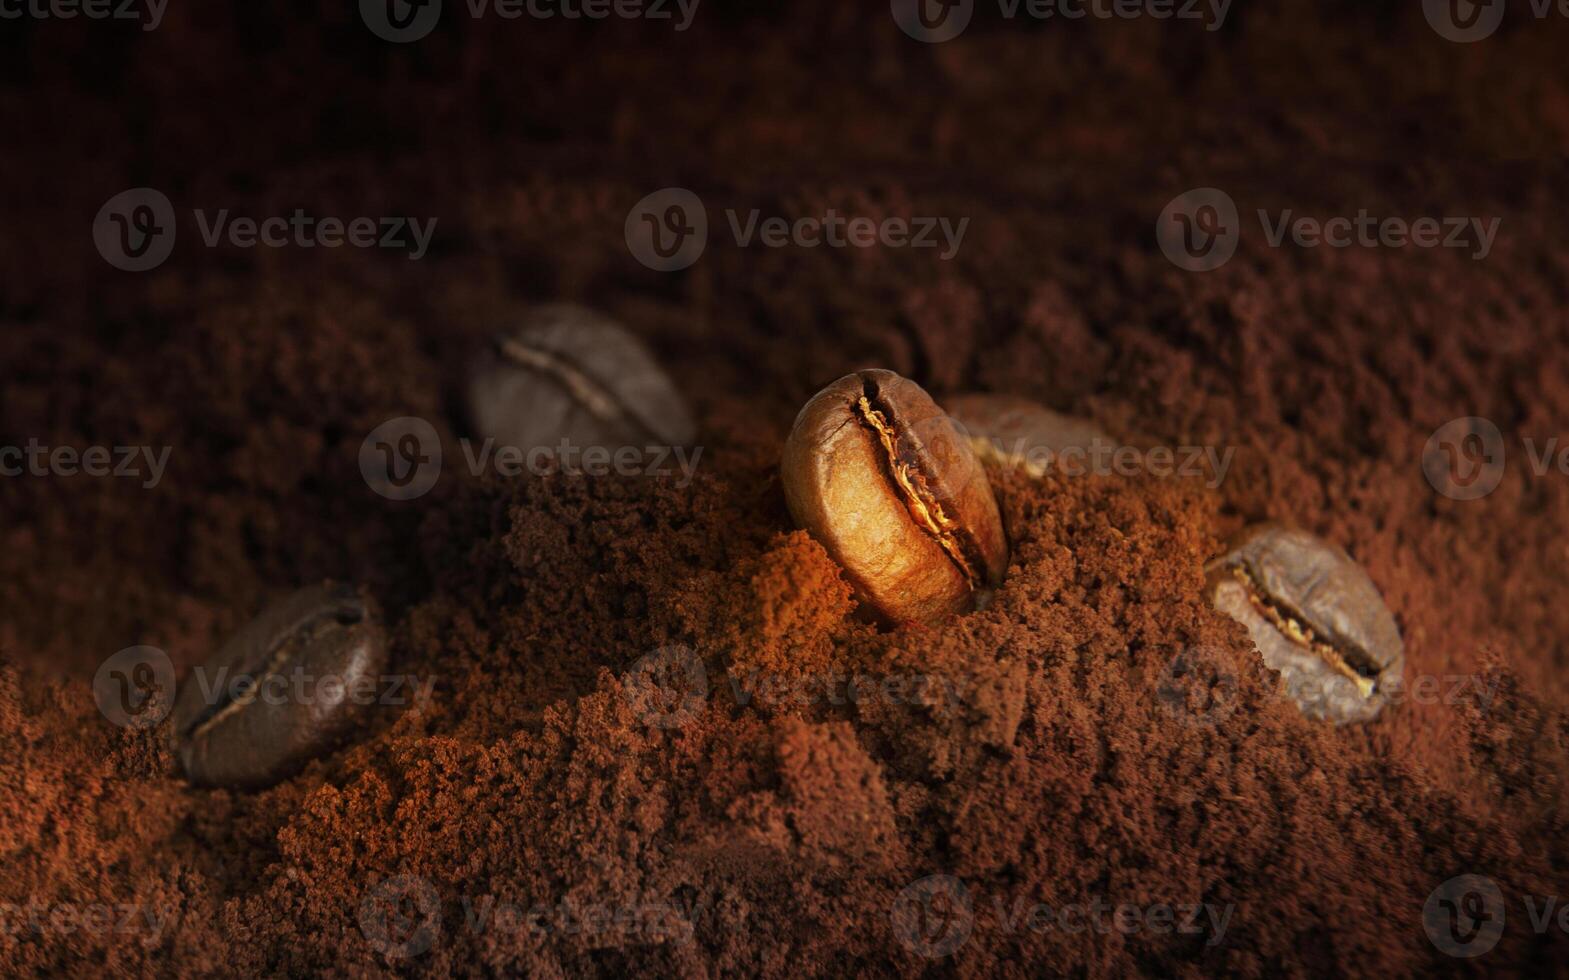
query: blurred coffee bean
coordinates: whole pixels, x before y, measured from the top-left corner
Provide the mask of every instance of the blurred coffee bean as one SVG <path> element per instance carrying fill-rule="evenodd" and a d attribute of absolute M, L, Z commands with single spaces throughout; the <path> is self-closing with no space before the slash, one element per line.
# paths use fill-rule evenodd
<path fill-rule="evenodd" d="M 189 779 L 199 785 L 254 789 L 272 785 L 296 770 L 306 761 L 331 750 L 357 727 L 377 694 L 386 659 L 385 636 L 368 599 L 351 587 L 325 586 L 305 589 L 272 606 L 241 629 L 214 656 L 185 679 L 174 706 L 176 749 Z"/>
<path fill-rule="evenodd" d="M 691 445 L 696 429 L 682 396 L 643 343 L 610 318 L 576 305 L 554 304 L 533 309 L 513 332 L 501 336 L 476 366 L 469 383 L 468 398 L 472 420 L 480 436 L 494 438 L 498 445 L 523 449 L 572 447 L 674 447 Z"/>
<path fill-rule="evenodd" d="M 1372 720 L 1402 681 L 1404 662 L 1403 643 L 1393 616 L 1373 583 L 1360 566 L 1341 549 L 1302 530 L 1267 524 L 1250 527 L 1237 536 L 1224 554 L 1207 564 L 1208 592 L 1215 606 L 1246 626 L 1266 665 L 1280 673 L 1284 690 L 1308 717 L 1342 724 Z"/>
<path fill-rule="evenodd" d="M 944 407 L 967 434 L 972 448 L 981 458 L 1008 466 L 1022 467 L 1033 476 L 1039 477 L 1050 471 L 1054 460 L 1066 452 L 1087 460 L 1098 447 L 1110 450 L 1119 444 L 1091 421 L 1057 413 L 1028 399 L 1011 395 L 978 393 L 955 396 L 944 400 Z"/>
<path fill-rule="evenodd" d="M 1000 583 L 1007 565 L 1008 547 L 990 483 L 961 432 L 919 385 L 887 370 L 864 370 L 837 380 L 813 397 L 799 414 L 785 446 L 780 470 L 789 507 L 797 523 L 812 534 L 843 568 L 863 599 L 887 620 L 897 623 L 933 623 L 972 608 L 981 594 Z"/>

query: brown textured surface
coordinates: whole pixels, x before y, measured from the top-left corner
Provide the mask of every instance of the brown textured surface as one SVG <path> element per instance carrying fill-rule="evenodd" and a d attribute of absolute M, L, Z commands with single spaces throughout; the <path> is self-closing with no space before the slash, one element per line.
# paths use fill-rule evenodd
<path fill-rule="evenodd" d="M 116 479 L 0 479 L 0 904 L 141 903 L 177 916 L 159 936 L 0 935 L 9 970 L 134 973 L 523 971 L 556 974 L 1097 974 L 1544 972 L 1563 969 L 1565 934 L 1533 935 L 1520 897 L 1565 894 L 1569 477 L 1532 475 L 1519 442 L 1569 433 L 1561 166 L 1513 160 L 1569 150 L 1559 24 L 1525 22 L 1466 49 L 1436 41 L 1413 4 L 1345 3 L 1239 10 L 1218 36 L 1173 24 L 977 25 L 962 42 L 926 49 L 893 30 L 884 4 L 701 11 L 693 30 L 461 23 L 410 49 L 375 43 L 346 4 L 309 15 L 176 7 L 151 37 L 85 22 L 26 23 L 0 36 L 0 109 L 11 132 L 0 251 L 0 443 L 173 445 L 169 473 L 153 492 Z M 1022 394 L 1144 440 L 1237 447 L 1226 481 L 995 476 L 1013 554 L 1009 578 L 991 607 L 941 628 L 882 633 L 860 622 L 835 566 L 789 522 L 773 467 L 794 412 L 824 382 L 873 364 L 908 374 L 935 394 L 985 389 Z M 395 668 L 436 681 L 429 707 L 384 720 L 368 740 L 259 795 L 192 791 L 154 735 L 113 729 L 94 708 L 89 681 L 98 662 L 135 642 L 164 647 L 183 669 L 203 658 L 268 600 L 328 576 L 366 581 L 387 613 Z M 606 308 L 647 339 L 694 402 L 705 450 L 697 481 L 470 478 L 455 447 L 465 360 L 520 304 L 559 299 Z M 1236 527 L 1258 518 L 1295 522 L 1348 548 L 1396 611 L 1412 674 L 1482 676 L 1493 700 L 1401 705 L 1365 731 L 1313 726 L 1272 695 L 1242 630 L 1202 602 L 1202 563 Z M 104 199 L 136 183 L 158 186 L 185 208 L 440 216 L 430 256 L 196 248 L 188 225 L 174 259 L 152 274 L 123 275 L 102 263 L 86 230 Z M 1180 273 L 1154 248 L 1153 217 L 1181 189 L 1223 186 L 1244 209 L 1502 216 L 1504 229 L 1486 262 L 1444 250 L 1266 249 L 1257 233 L 1216 273 Z M 702 193 L 714 228 L 725 208 L 969 216 L 965 245 L 950 263 L 929 252 L 740 249 L 721 240 L 679 276 L 644 270 L 621 239 L 632 202 L 669 183 Z M 1235 905 L 1226 940 L 1010 931 L 997 913 L 1024 902 Z M 463 900 L 698 910 L 690 941 L 468 928 Z M 431 495 L 398 505 L 369 494 L 355 459 L 365 432 L 397 414 L 428 417 L 448 441 L 448 471 Z M 1492 417 L 1510 440 L 1511 467 L 1496 493 L 1473 504 L 1435 497 L 1418 460 L 1437 425 L 1468 413 Z M 1423 934 L 1420 909 L 1435 884 L 1464 871 L 1492 876 L 1511 903 L 1503 943 L 1470 965 L 1439 954 Z M 731 694 L 745 680 L 835 673 L 960 677 L 957 704 L 792 704 Z M 915 958 L 893 936 L 888 911 L 901 888 L 934 872 L 959 876 L 977 900 L 972 938 L 949 960 Z M 442 901 L 442 934 L 423 957 L 389 964 L 368 946 L 356 918 L 366 890 L 396 874 L 426 877 Z M 641 725 L 617 677 L 666 644 L 700 653 L 716 691 L 698 720 L 675 732 Z M 1191 724 L 1160 695 L 1166 666 L 1187 648 L 1228 679 L 1214 724 Z"/>

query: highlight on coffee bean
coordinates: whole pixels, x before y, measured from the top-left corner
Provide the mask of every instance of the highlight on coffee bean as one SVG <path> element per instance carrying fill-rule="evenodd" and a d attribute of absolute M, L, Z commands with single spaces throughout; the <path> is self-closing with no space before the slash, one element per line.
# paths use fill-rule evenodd
<path fill-rule="evenodd" d="M 1001 581 L 1008 562 L 1008 544 L 988 479 L 962 432 L 918 384 L 891 371 L 870 368 L 846 376 L 825 387 L 802 408 L 784 445 L 780 478 L 794 520 L 824 546 L 872 609 L 892 623 L 932 623 L 969 610 Z"/>

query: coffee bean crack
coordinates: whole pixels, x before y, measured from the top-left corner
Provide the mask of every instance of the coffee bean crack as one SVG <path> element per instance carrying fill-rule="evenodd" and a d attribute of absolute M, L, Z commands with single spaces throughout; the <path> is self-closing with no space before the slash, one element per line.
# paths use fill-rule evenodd
<path fill-rule="evenodd" d="M 234 683 L 222 685 L 212 703 L 192 720 L 183 734 L 193 739 L 216 727 L 224 720 L 254 701 L 267 678 L 281 673 L 297 652 L 306 649 L 331 630 L 355 625 L 364 619 L 363 611 L 351 606 L 320 614 L 312 618 L 298 630 L 282 638 L 267 654 L 260 670 L 254 672 L 242 671 L 241 675 L 251 682 L 242 691 L 236 691 Z"/>
<path fill-rule="evenodd" d="M 1364 699 L 1371 698 L 1375 691 L 1379 670 L 1368 657 L 1355 650 L 1343 651 L 1317 636 L 1314 630 L 1305 623 L 1299 614 L 1267 596 L 1245 567 L 1235 566 L 1231 570 L 1233 575 L 1242 586 L 1252 606 L 1292 642 L 1307 650 L 1354 684 Z"/>
<path fill-rule="evenodd" d="M 905 442 L 889 419 L 890 412 L 877 402 L 878 396 L 874 383 L 868 381 L 858 402 L 859 415 L 864 424 L 875 433 L 883 448 L 888 471 L 901 493 L 908 511 L 917 524 L 933 537 L 963 574 L 971 591 L 976 591 L 981 578 L 978 546 L 968 538 L 963 526 L 948 515 L 924 474 L 904 450 Z"/>
<path fill-rule="evenodd" d="M 627 418 L 629 413 L 607 389 L 571 361 L 553 352 L 531 347 L 511 337 L 499 341 L 500 352 L 516 365 L 542 373 L 554 379 L 569 391 L 573 397 L 598 419 L 608 423 L 615 423 Z"/>

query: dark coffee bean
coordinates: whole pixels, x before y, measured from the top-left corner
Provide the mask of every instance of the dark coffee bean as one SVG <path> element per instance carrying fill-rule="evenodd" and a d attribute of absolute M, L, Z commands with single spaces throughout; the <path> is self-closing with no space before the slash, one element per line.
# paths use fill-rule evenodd
<path fill-rule="evenodd" d="M 985 474 L 960 431 L 919 385 L 886 370 L 864 370 L 840 379 L 814 396 L 798 415 L 784 450 L 780 471 L 789 507 L 797 523 L 813 535 L 842 567 L 865 601 L 890 622 L 932 623 L 972 608 L 980 594 L 1000 583 L 1007 564 L 1008 548 L 995 500 Z"/>
<path fill-rule="evenodd" d="M 1301 530 L 1266 524 L 1248 528 L 1234 539 L 1225 553 L 1207 565 L 1208 591 L 1215 606 L 1246 626 L 1266 665 L 1280 673 L 1284 690 L 1308 717 L 1341 723 L 1366 722 L 1376 716 L 1402 681 L 1404 662 L 1403 642 L 1393 617 L 1371 579 L 1342 549 Z"/>
<path fill-rule="evenodd" d="M 515 332 L 499 337 L 472 373 L 468 394 L 471 416 L 480 436 L 494 438 L 498 444 L 528 450 L 540 447 L 555 449 L 564 441 L 572 447 L 674 447 L 691 445 L 696 429 L 682 397 L 644 344 L 611 319 L 585 308 L 557 303 L 531 311 Z"/>
<path fill-rule="evenodd" d="M 369 599 L 350 587 L 323 586 L 305 589 L 272 606 L 241 629 L 209 661 L 188 677 L 179 692 L 173 714 L 177 750 L 189 779 L 199 785 L 258 789 L 283 779 L 308 760 L 330 750 L 362 722 L 386 664 L 386 640 Z"/>
<path fill-rule="evenodd" d="M 1114 448 L 1119 444 L 1091 421 L 1059 414 L 1023 397 L 983 393 L 962 395 L 946 399 L 943 406 L 968 435 L 972 448 L 982 459 L 1010 466 L 1023 466 L 1031 475 L 1039 477 L 1050 471 L 1054 459 L 1066 452 L 1078 454 L 1085 460 L 1099 447 Z"/>

